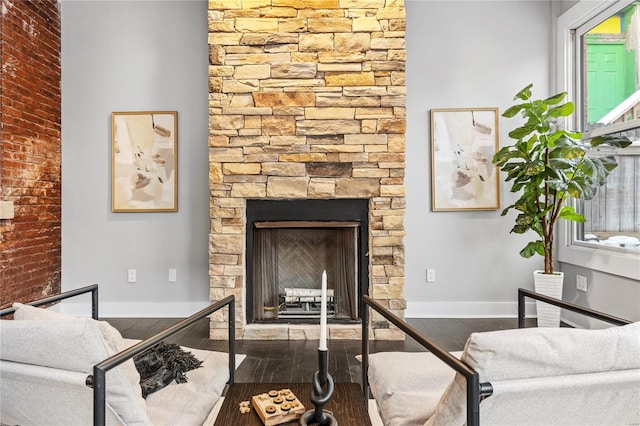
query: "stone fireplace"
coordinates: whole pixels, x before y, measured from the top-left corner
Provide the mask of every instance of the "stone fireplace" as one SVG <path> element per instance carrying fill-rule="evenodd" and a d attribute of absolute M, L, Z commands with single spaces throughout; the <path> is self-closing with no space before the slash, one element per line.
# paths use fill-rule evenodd
<path fill-rule="evenodd" d="M 319 282 L 321 269 L 328 269 L 330 287 L 334 285 L 333 316 L 329 326 L 329 339 L 360 337 L 360 294 L 368 294 L 402 317 L 405 309 L 404 289 L 405 135 L 406 90 L 405 85 L 404 4 L 399 0 L 209 0 L 209 101 L 210 123 L 209 150 L 210 213 L 211 221 L 209 256 L 211 301 L 235 294 L 237 337 L 245 339 L 318 339 L 318 331 L 313 292 Z M 383 318 L 373 315 L 372 336 L 377 339 L 404 338 Z M 210 338 L 227 338 L 225 312 L 211 316 Z M 265 286 L 256 294 L 254 287 L 256 282 L 275 281 L 278 286 Z M 276 314 L 264 306 L 281 309 Z M 300 287 L 295 295 L 287 288 Z"/>
<path fill-rule="evenodd" d="M 318 324 L 320 309 L 320 285 L 323 271 L 327 272 L 329 295 L 329 319 L 332 324 L 358 323 L 360 319 L 359 310 L 363 291 L 368 288 L 368 252 L 369 248 L 368 199 L 343 199 L 321 200 L 308 199 L 304 200 L 248 200 L 246 210 L 246 303 L 247 323 L 275 323 Z"/>

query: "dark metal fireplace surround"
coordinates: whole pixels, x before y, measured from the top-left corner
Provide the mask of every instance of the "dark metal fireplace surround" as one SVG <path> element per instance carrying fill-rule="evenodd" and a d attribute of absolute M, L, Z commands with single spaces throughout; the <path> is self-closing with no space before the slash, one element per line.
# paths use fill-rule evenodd
<path fill-rule="evenodd" d="M 329 315 L 329 323 L 349 323 L 360 322 L 361 295 L 366 294 L 369 280 L 368 261 L 369 229 L 369 199 L 296 200 L 258 200 L 248 199 L 246 206 L 246 313 L 247 323 L 318 323 L 319 316 L 280 315 L 273 317 L 256 318 L 254 304 L 263 304 L 263 300 L 257 300 L 254 291 L 256 266 L 254 265 L 255 257 L 260 250 L 255 246 L 260 237 L 258 233 L 265 229 L 303 229 L 326 231 L 330 234 L 332 230 L 349 229 L 348 233 L 355 234 L 356 247 L 353 259 L 356 263 L 355 268 L 355 282 L 357 299 L 354 306 L 355 314 L 348 318 L 333 318 Z M 306 310 L 320 307 L 313 298 L 301 298 Z M 334 309 L 333 298 L 329 298 L 329 310 Z M 284 294 L 278 294 L 279 300 L 284 303 Z M 328 285 L 331 289 L 331 278 Z"/>

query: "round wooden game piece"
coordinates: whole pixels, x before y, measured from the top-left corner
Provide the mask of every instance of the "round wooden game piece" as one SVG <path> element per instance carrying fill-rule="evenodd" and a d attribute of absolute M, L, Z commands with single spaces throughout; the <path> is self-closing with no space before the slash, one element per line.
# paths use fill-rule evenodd
<path fill-rule="evenodd" d="M 279 392 L 275 390 L 270 390 L 268 393 L 269 396 L 272 397 L 277 397 L 279 394 Z"/>
<path fill-rule="evenodd" d="M 290 393 L 288 394 L 287 394 L 285 398 L 286 398 L 287 401 L 293 401 L 297 398 L 296 397 L 294 394 Z"/>
<path fill-rule="evenodd" d="M 276 396 L 278 397 L 273 398 L 273 402 L 276 404 L 281 404 L 285 401 L 284 400 L 281 396 Z"/>
<path fill-rule="evenodd" d="M 280 408 L 284 411 L 289 411 L 292 407 L 290 403 L 283 403 Z"/>
<path fill-rule="evenodd" d="M 276 411 L 276 407 L 272 405 L 270 405 L 265 408 L 266 413 L 271 414 L 275 413 Z"/>

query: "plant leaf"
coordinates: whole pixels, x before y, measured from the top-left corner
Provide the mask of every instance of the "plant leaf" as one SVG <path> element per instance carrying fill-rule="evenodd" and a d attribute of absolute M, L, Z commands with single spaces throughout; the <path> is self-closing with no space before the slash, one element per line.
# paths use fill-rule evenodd
<path fill-rule="evenodd" d="M 573 206 L 564 206 L 561 210 L 559 216 L 562 219 L 568 220 L 576 222 L 584 222 L 586 221 L 583 215 L 576 212 Z"/>
<path fill-rule="evenodd" d="M 517 216 L 516 223 L 519 225 L 530 225 L 533 221 L 531 217 L 531 216 L 525 214 L 521 214 Z"/>
<path fill-rule="evenodd" d="M 530 228 L 530 226 L 528 225 L 523 225 L 517 224 L 512 228 L 511 232 L 514 233 L 519 234 L 523 234 L 527 232 Z"/>
<path fill-rule="evenodd" d="M 531 162 L 529 163 L 525 166 L 524 175 L 528 177 L 540 174 L 544 169 L 544 165 L 542 162 L 538 161 L 536 162 Z"/>
<path fill-rule="evenodd" d="M 618 166 L 617 159 L 613 156 L 608 156 L 604 157 L 599 157 L 599 159 L 603 166 L 607 171 L 608 172 L 610 172 Z"/>
<path fill-rule="evenodd" d="M 582 146 L 576 145 L 563 145 L 561 146 L 557 146 L 551 155 L 555 158 L 575 159 L 583 157 L 585 154 L 585 150 Z M 559 139 L 564 141 L 564 138 Z"/>
<path fill-rule="evenodd" d="M 526 105 L 524 104 L 518 104 L 520 105 L 515 105 L 509 108 L 505 111 L 503 112 L 502 116 L 507 118 L 511 118 L 518 114 Z"/>
<path fill-rule="evenodd" d="M 528 85 L 515 95 L 514 100 L 516 99 L 520 99 L 525 101 L 531 98 L 532 93 L 531 89 L 533 85 L 533 83 L 532 83 Z"/>
<path fill-rule="evenodd" d="M 549 158 L 549 163 L 552 169 L 554 168 L 557 169 L 568 169 L 574 166 L 575 164 L 575 160 L 571 159 L 563 158 Z"/>
<path fill-rule="evenodd" d="M 554 105 L 559 103 L 566 97 L 568 93 L 566 92 L 562 92 L 555 95 L 544 100 L 543 102 L 548 105 Z"/>
<path fill-rule="evenodd" d="M 571 115 L 575 111 L 575 107 L 572 101 L 549 109 L 548 114 L 549 117 L 558 117 L 560 116 L 565 117 Z"/>
<path fill-rule="evenodd" d="M 630 145 L 631 145 L 632 141 L 625 136 L 613 135 L 603 135 L 601 136 L 596 136 L 590 140 L 590 146 L 594 147 L 602 145 L 620 148 L 625 148 Z"/>
<path fill-rule="evenodd" d="M 601 159 L 596 158 L 584 157 L 582 167 L 580 170 L 585 177 L 585 182 L 591 185 L 600 186 L 604 184 L 609 173 L 606 169 L 602 163 Z"/>
<path fill-rule="evenodd" d="M 586 200 L 590 200 L 594 198 L 597 192 L 597 186 L 589 185 L 585 185 L 583 186 L 582 187 L 582 198 Z"/>
<path fill-rule="evenodd" d="M 583 197 L 584 195 L 584 189 L 579 183 L 577 180 L 573 180 L 568 183 L 566 190 L 566 192 L 572 197 L 578 199 Z"/>
<path fill-rule="evenodd" d="M 540 254 L 540 255 L 544 256 L 544 247 L 543 242 L 539 240 L 534 242 L 529 242 L 519 253 L 522 257 L 529 258 L 536 254 Z"/>
<path fill-rule="evenodd" d="M 535 130 L 534 126 L 526 124 L 524 126 L 520 127 L 517 128 L 511 131 L 508 135 L 512 138 L 518 140 L 523 138 L 523 137 L 528 135 Z"/>
<path fill-rule="evenodd" d="M 507 207 L 501 212 L 501 216 L 505 216 L 508 212 L 511 209 L 515 207 L 515 205 L 513 204 Z"/>
<path fill-rule="evenodd" d="M 568 190 L 568 184 L 562 179 L 548 179 L 547 182 L 550 188 L 556 191 L 559 191 L 564 192 Z"/>

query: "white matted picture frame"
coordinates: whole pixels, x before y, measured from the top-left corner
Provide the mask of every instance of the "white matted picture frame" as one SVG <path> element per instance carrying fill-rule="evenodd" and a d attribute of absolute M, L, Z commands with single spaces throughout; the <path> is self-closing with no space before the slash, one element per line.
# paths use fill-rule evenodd
<path fill-rule="evenodd" d="M 497 152 L 499 144 L 498 139 L 499 129 L 498 108 L 479 108 L 431 109 L 431 167 L 432 211 L 489 210 L 496 210 L 500 208 L 499 178 L 499 169 L 492 162 L 493 155 Z"/>
<path fill-rule="evenodd" d="M 139 112 L 112 112 L 112 212 L 174 212 L 178 210 L 178 168 L 177 111 L 141 111 Z"/>

